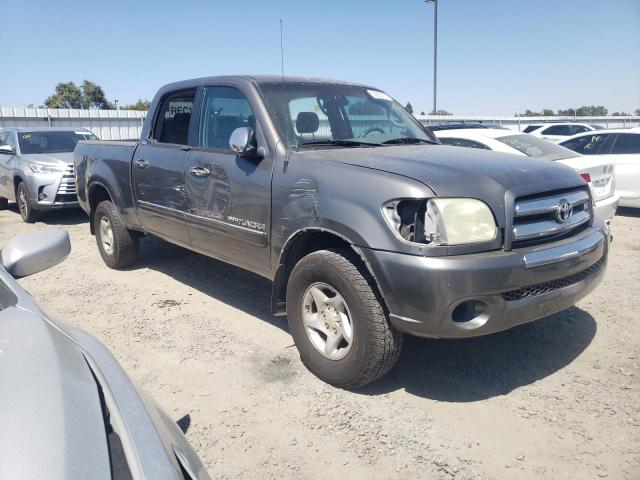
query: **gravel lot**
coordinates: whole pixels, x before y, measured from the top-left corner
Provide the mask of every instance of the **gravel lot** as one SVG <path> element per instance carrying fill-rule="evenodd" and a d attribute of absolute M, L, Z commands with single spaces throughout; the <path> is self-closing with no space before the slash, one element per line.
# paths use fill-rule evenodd
<path fill-rule="evenodd" d="M 605 281 L 592 295 L 570 310 L 507 332 L 470 340 L 442 341 L 409 338 L 397 366 L 386 378 L 355 393 L 339 390 L 322 383 L 303 368 L 287 331 L 286 319 L 270 316 L 270 283 L 257 276 L 154 239 L 143 239 L 141 260 L 126 272 L 110 271 L 101 260 L 82 211 L 50 213 L 41 224 L 25 225 L 12 204 L 9 211 L 0 212 L 0 245 L 15 234 L 59 226 L 70 230 L 73 248 L 70 259 L 53 269 L 20 281 L 48 310 L 91 332 L 109 347 L 133 379 L 143 386 L 176 420 L 188 414 L 192 420 L 187 435 L 214 478 L 457 478 L 499 478 L 520 479 L 559 478 L 640 478 L 640 213 L 626 210 L 613 221 L 614 240 Z"/>

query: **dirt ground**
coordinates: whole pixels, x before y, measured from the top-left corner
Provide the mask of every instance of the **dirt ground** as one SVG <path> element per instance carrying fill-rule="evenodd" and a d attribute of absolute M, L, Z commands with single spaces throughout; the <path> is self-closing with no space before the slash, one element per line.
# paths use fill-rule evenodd
<path fill-rule="evenodd" d="M 398 364 L 387 377 L 357 392 L 339 390 L 322 383 L 304 369 L 287 330 L 286 319 L 270 316 L 270 283 L 257 276 L 155 239 L 143 239 L 140 260 L 127 271 L 112 271 L 103 264 L 82 211 L 55 212 L 36 225 L 25 225 L 13 206 L 0 214 L 0 246 L 15 234 L 60 226 L 70 232 L 73 248 L 70 259 L 51 270 L 20 281 L 46 309 L 89 331 L 108 346 L 133 379 L 143 386 L 176 420 L 188 414 L 191 420 L 187 435 L 214 478 L 341 478 L 456 479 L 479 478 L 539 479 L 640 478 L 640 213 L 626 210 L 613 221 L 614 240 L 605 281 L 594 293 L 566 312 L 501 333 L 476 339 L 449 341 L 408 338 Z"/>

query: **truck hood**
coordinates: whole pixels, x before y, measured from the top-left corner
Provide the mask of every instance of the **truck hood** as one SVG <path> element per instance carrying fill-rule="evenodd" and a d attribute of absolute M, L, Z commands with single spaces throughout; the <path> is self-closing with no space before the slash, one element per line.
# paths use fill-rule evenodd
<path fill-rule="evenodd" d="M 44 478 L 53 479 L 110 478 L 109 456 L 104 423 L 97 386 L 85 359 L 80 350 L 64 335 L 34 312 L 15 306 L 0 311 L 0 421 L 2 428 L 0 435 L 0 448 L 2 460 L 0 464 L 0 478 Z"/>
<path fill-rule="evenodd" d="M 73 152 L 60 152 L 62 153 L 38 154 L 22 154 L 21 159 L 28 162 L 44 164 L 57 165 L 61 164 L 68 165 L 73 164 Z"/>
<path fill-rule="evenodd" d="M 516 196 L 538 193 L 555 189 L 575 187 L 584 185 L 582 178 L 572 169 L 564 165 L 523 156 L 483 150 L 442 145 L 408 145 L 370 148 L 337 149 L 303 152 L 298 153 L 308 158 L 317 157 L 317 162 L 326 159 L 400 175 L 414 179 L 428 186 L 439 197 L 468 197 L 482 200 L 490 205 L 501 225 L 504 221 L 504 201 L 508 192 Z"/>

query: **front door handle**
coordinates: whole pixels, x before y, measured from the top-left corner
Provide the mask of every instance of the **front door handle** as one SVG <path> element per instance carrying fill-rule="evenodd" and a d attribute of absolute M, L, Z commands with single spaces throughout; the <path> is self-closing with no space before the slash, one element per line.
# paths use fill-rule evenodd
<path fill-rule="evenodd" d="M 149 162 L 147 160 L 141 159 L 137 159 L 136 162 L 135 161 L 137 167 L 141 169 L 147 168 L 149 166 Z"/>
<path fill-rule="evenodd" d="M 195 176 L 198 177 L 208 177 L 210 174 L 210 169 L 206 167 L 194 167 L 190 169 L 190 173 Z"/>

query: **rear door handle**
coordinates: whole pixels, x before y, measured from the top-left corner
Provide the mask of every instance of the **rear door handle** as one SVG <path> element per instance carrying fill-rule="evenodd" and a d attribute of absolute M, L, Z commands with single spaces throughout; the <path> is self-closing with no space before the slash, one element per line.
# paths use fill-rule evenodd
<path fill-rule="evenodd" d="M 190 173 L 195 176 L 198 177 L 208 177 L 210 174 L 210 169 L 206 167 L 194 167 L 190 169 Z"/>
<path fill-rule="evenodd" d="M 147 160 L 141 159 L 137 159 L 136 162 L 135 161 L 137 167 L 141 169 L 147 168 L 149 166 L 149 162 Z"/>

